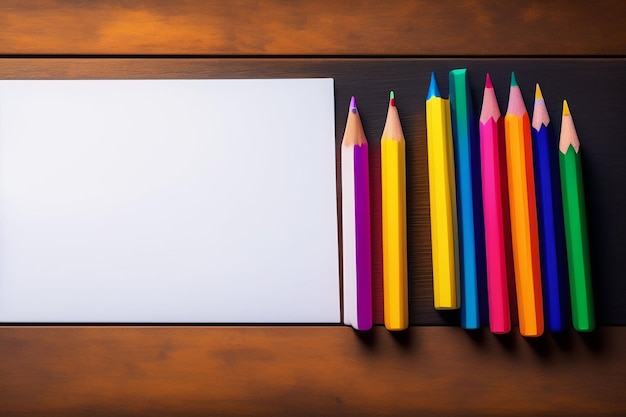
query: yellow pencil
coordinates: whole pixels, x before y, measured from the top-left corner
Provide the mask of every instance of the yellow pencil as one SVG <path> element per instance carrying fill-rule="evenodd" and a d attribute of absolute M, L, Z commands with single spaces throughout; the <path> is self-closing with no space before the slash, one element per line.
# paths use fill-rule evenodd
<path fill-rule="evenodd" d="M 391 91 L 387 117 L 381 140 L 381 169 L 382 203 L 383 266 L 384 318 L 387 330 L 402 330 L 408 328 L 408 294 L 407 271 L 406 222 L 406 188 L 405 165 L 405 142 L 393 91 Z"/>
<path fill-rule="evenodd" d="M 450 111 L 449 99 L 442 99 L 433 73 L 431 77 L 431 82 L 426 102 L 426 112 L 429 178 L 432 253 L 434 305 L 435 309 L 456 309 L 460 307 L 460 270 L 457 266 L 458 254 L 456 199 L 454 159 L 452 144 Z"/>
<path fill-rule="evenodd" d="M 506 153 L 509 193 L 512 240 L 520 333 L 524 336 L 540 336 L 544 330 L 538 229 L 530 123 L 520 89 L 512 73 L 509 101 L 505 122 Z"/>

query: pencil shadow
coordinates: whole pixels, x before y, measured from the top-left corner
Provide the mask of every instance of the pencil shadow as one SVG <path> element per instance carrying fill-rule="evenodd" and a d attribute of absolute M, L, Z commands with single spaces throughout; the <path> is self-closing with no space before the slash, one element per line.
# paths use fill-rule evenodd
<path fill-rule="evenodd" d="M 499 334 L 493 334 L 494 337 L 507 352 L 512 353 L 517 350 L 516 337 L 512 330 L 507 333 Z"/>
<path fill-rule="evenodd" d="M 591 332 L 577 332 L 572 329 L 566 329 L 565 331 L 559 332 L 546 332 L 542 336 L 535 338 L 523 338 L 540 358 L 547 358 L 556 353 L 557 354 L 573 350 L 580 342 L 575 339 L 578 337 L 591 353 L 600 354 L 604 352 L 607 344 L 606 333 L 600 330 L 596 330 Z"/>
<path fill-rule="evenodd" d="M 485 328 L 481 328 L 477 329 L 464 329 L 467 336 L 476 344 L 481 346 L 485 344 L 486 340 L 487 340 L 485 334 Z"/>
<path fill-rule="evenodd" d="M 370 330 L 365 331 L 361 331 L 353 329 L 353 334 L 358 338 L 360 343 L 364 346 L 371 349 L 375 348 L 377 342 L 376 339 L 376 332 L 377 334 L 376 328 L 381 326 L 374 325 Z"/>
<path fill-rule="evenodd" d="M 385 328 L 384 325 L 374 325 L 372 329 L 365 331 L 360 331 L 352 329 L 352 332 L 359 341 L 360 345 L 365 349 L 370 350 L 374 350 L 378 348 L 380 343 L 381 337 L 390 337 L 394 340 L 395 344 L 401 348 L 401 349 L 409 351 L 414 348 L 415 340 L 412 333 L 410 325 L 407 329 L 399 331 L 390 331 Z"/>
<path fill-rule="evenodd" d="M 442 318 L 446 325 L 455 326 L 460 326 L 460 309 L 455 309 L 457 310 L 436 310 L 440 317 Z"/>
<path fill-rule="evenodd" d="M 410 331 L 410 327 L 406 329 L 401 331 L 391 331 L 389 332 L 396 343 L 403 349 L 410 350 L 413 344 L 412 332 Z"/>
<path fill-rule="evenodd" d="M 595 329 L 594 331 L 588 332 L 577 332 L 578 337 L 580 337 L 587 348 L 592 352 L 598 354 L 604 352 L 606 348 L 607 344 L 607 332 L 605 332 L 601 329 Z"/>
<path fill-rule="evenodd" d="M 572 349 L 572 339 L 570 331 L 565 330 L 563 331 L 555 332 L 551 332 L 550 335 L 551 339 L 554 341 L 561 351 L 568 351 Z"/>
<path fill-rule="evenodd" d="M 545 333 L 538 337 L 524 337 L 525 342 L 531 347 L 537 356 L 543 359 L 548 359 L 551 355 L 551 350 L 549 344 L 549 340 Z"/>

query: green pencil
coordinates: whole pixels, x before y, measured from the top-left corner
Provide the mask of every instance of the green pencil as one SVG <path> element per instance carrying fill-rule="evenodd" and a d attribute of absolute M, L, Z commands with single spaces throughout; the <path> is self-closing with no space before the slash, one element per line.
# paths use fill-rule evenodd
<path fill-rule="evenodd" d="M 570 286 L 573 326 L 578 331 L 592 331 L 595 327 L 595 321 L 592 292 L 589 253 L 582 173 L 579 149 L 580 144 L 567 102 L 564 99 L 559 147 L 559 163 L 560 167 L 566 241 Z"/>

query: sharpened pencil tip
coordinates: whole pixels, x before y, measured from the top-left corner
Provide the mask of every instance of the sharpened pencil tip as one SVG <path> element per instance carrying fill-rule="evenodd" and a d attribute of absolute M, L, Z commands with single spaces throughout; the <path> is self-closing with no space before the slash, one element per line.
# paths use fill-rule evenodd
<path fill-rule="evenodd" d="M 535 99 L 543 99 L 543 96 L 539 85 L 538 83 L 536 84 Z"/>
<path fill-rule="evenodd" d="M 390 105 L 395 107 L 395 94 L 393 90 L 391 91 L 390 92 L 390 101 L 389 103 Z"/>
<path fill-rule="evenodd" d="M 355 113 L 357 112 L 357 108 L 356 101 L 354 96 L 351 97 L 350 106 L 350 112 L 351 110 L 354 114 Z"/>
<path fill-rule="evenodd" d="M 485 88 L 493 88 L 493 87 L 489 72 L 488 74 L 487 72 L 486 77 Z"/>
<path fill-rule="evenodd" d="M 431 80 L 429 90 L 427 96 L 427 100 L 434 97 L 441 97 L 441 95 L 435 78 L 435 74 L 433 71 L 431 74 Z"/>
<path fill-rule="evenodd" d="M 565 101 L 564 99 L 563 104 L 563 111 L 562 116 L 571 115 L 570 110 L 566 99 Z"/>
<path fill-rule="evenodd" d="M 512 72 L 511 75 L 511 87 L 513 87 L 518 86 L 518 85 L 514 72 Z"/>

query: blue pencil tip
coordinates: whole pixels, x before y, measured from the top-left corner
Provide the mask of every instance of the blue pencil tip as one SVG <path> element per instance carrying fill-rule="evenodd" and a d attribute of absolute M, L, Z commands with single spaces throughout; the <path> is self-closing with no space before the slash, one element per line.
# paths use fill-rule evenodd
<path fill-rule="evenodd" d="M 435 74 L 433 71 L 431 74 L 431 80 L 429 90 L 427 96 L 427 100 L 433 97 L 441 97 L 441 95 L 435 78 Z"/>

